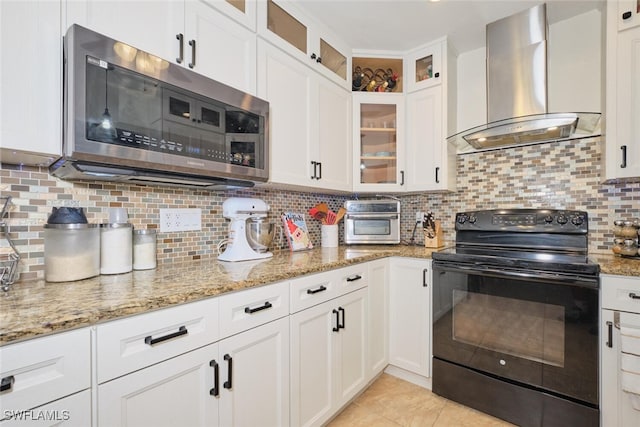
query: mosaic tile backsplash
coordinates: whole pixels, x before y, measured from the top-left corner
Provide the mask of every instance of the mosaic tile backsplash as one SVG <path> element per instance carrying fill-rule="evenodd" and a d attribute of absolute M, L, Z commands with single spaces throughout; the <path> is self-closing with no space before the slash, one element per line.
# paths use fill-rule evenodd
<path fill-rule="evenodd" d="M 457 191 L 453 193 L 428 193 L 399 196 L 402 206 L 401 236 L 404 242 L 423 244 L 421 229 L 414 230 L 416 212 L 431 210 L 443 223 L 446 241 L 451 243 L 455 237 L 453 218 L 456 212 L 467 210 L 518 207 L 548 207 L 589 211 L 590 229 L 589 241 L 591 253 L 609 253 L 613 236 L 611 229 L 614 218 L 640 218 L 640 184 L 600 185 L 601 147 L 598 139 L 587 139 L 461 155 L 457 160 Z M 44 247 L 43 226 L 53 207 L 64 206 L 84 207 L 90 223 L 107 222 L 109 207 L 123 207 L 127 209 L 130 222 L 137 228 L 159 228 L 159 208 L 197 208 L 202 210 L 202 231 L 158 234 L 158 262 L 194 259 L 216 255 L 218 242 L 226 237 L 229 222 L 222 217 L 222 204 L 227 197 L 256 197 L 265 200 L 271 207 L 270 219 L 277 222 L 281 211 L 306 212 L 311 206 L 324 201 L 335 211 L 351 196 L 344 196 L 265 189 L 257 189 L 217 192 L 207 192 L 176 188 L 145 187 L 107 183 L 71 183 L 51 177 L 45 169 L 3 165 L 0 169 L 0 194 L 13 196 L 13 204 L 6 220 L 11 236 L 22 256 L 20 267 L 22 281 L 44 278 Z M 320 245 L 320 223 L 306 216 L 313 242 Z M 2 241 L 0 249 L 7 249 Z"/>

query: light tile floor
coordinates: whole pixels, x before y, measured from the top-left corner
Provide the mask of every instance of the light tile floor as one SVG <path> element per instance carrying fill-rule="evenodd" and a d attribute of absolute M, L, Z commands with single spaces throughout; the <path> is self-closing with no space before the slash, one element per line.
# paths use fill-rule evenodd
<path fill-rule="evenodd" d="M 438 396 L 426 389 L 387 374 L 382 374 L 376 381 L 329 423 L 327 427 L 395 427 L 400 426 L 423 427 L 504 427 L 513 425 L 506 422 Z"/>

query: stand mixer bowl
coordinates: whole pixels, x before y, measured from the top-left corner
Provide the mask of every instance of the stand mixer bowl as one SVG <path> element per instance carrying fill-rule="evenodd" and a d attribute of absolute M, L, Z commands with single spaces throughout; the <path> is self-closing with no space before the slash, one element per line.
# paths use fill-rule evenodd
<path fill-rule="evenodd" d="M 254 251 L 261 253 L 266 252 L 272 244 L 276 229 L 279 226 L 275 223 L 269 222 L 265 219 L 260 218 L 258 219 L 251 219 L 247 221 L 246 232 L 246 236 L 249 244 Z"/>

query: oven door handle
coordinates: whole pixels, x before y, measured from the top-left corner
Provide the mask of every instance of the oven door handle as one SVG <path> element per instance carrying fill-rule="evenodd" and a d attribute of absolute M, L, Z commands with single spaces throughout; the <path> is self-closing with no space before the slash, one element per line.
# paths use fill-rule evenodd
<path fill-rule="evenodd" d="M 357 214 L 353 214 L 347 213 L 346 216 L 347 219 L 366 220 L 376 220 L 385 219 L 394 220 L 398 219 L 398 214 L 381 213 L 377 214 L 375 213 Z"/>
<path fill-rule="evenodd" d="M 521 278 L 541 282 L 549 282 L 597 289 L 599 286 L 599 277 L 591 277 L 577 276 L 569 273 L 563 274 L 556 274 L 547 272 L 518 270 L 503 268 L 497 268 L 480 264 L 468 265 L 446 265 L 435 263 L 433 268 L 439 268 L 450 272 L 475 273 L 503 277 L 512 277 Z"/>

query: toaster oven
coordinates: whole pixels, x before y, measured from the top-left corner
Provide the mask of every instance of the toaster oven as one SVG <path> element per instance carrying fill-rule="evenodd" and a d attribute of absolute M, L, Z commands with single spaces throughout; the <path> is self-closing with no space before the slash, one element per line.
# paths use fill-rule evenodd
<path fill-rule="evenodd" d="M 395 200 L 385 200 L 375 199 L 373 200 L 350 200 L 345 202 L 344 206 L 346 210 L 345 221 L 344 240 L 346 244 L 396 244 L 400 243 L 400 202 Z"/>

